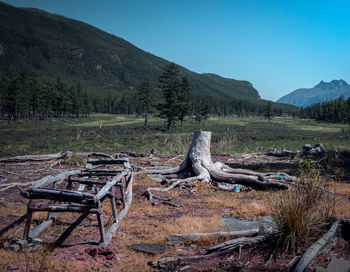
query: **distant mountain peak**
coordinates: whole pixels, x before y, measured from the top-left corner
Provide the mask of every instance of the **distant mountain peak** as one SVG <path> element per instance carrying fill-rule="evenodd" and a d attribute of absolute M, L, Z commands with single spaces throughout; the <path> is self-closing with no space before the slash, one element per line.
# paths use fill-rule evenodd
<path fill-rule="evenodd" d="M 349 86 L 346 81 L 345 81 L 342 79 L 338 80 L 333 80 L 329 82 L 324 82 L 326 81 L 321 80 L 319 84 L 316 85 L 312 88 L 325 89 L 332 89 L 343 88 Z"/>
<path fill-rule="evenodd" d="M 333 80 L 329 82 L 326 82 L 322 80 L 316 85 L 312 88 L 304 88 L 298 89 L 283 97 L 276 102 L 291 104 L 292 105 L 303 107 L 309 106 L 317 103 L 330 101 L 338 98 L 342 95 L 345 99 L 350 97 L 350 85 L 343 79 L 338 80 Z"/>

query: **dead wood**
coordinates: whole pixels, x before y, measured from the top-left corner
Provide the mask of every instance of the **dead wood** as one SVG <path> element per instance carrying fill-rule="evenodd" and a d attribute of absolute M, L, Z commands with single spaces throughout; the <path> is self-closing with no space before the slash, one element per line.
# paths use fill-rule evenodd
<path fill-rule="evenodd" d="M 339 220 L 336 219 L 329 230 L 307 250 L 297 264 L 293 271 L 294 272 L 303 272 L 312 262 L 326 245 L 332 241 L 336 236 L 337 229 L 339 225 Z"/>
<path fill-rule="evenodd" d="M 256 189 L 287 189 L 290 187 L 283 181 L 285 180 L 289 182 L 293 179 L 283 172 L 283 176 L 275 173 L 274 175 L 271 173 L 265 174 L 253 171 L 242 169 L 235 169 L 228 166 L 221 162 L 213 163 L 211 157 L 210 150 L 211 132 L 207 131 L 195 131 L 193 137 L 190 147 L 186 156 L 181 165 L 172 168 L 152 169 L 146 169 L 144 172 L 148 174 L 155 174 L 166 175 L 177 174 L 179 179 L 175 180 L 168 188 L 148 188 L 146 194 L 151 201 L 154 196 L 151 191 L 166 192 L 183 183 L 187 183 L 191 181 L 201 181 L 213 184 L 217 187 L 221 183 L 239 184 L 255 188 Z"/>
<path fill-rule="evenodd" d="M 229 251 L 241 246 L 249 246 L 260 243 L 266 240 L 269 236 L 270 235 L 257 235 L 259 236 L 251 237 L 242 237 L 227 241 L 209 248 L 207 251 L 208 254 L 215 252 L 224 252 Z"/>
<path fill-rule="evenodd" d="M 19 156 L 8 158 L 2 158 L 1 157 L 0 162 L 15 162 L 34 161 L 44 161 L 58 159 L 63 159 L 67 157 L 71 157 L 73 152 L 67 151 L 63 152 L 59 152 L 54 154 L 34 155 L 29 155 Z"/>
<path fill-rule="evenodd" d="M 165 257 L 157 261 L 147 263 L 154 268 L 156 268 L 163 269 L 169 271 L 174 271 L 174 267 L 181 265 L 185 265 L 190 261 L 198 261 L 206 259 L 213 257 L 218 255 L 215 253 L 211 254 L 201 255 L 188 256 L 176 257 Z"/>
<path fill-rule="evenodd" d="M 226 237 L 232 238 L 236 238 L 244 236 L 246 237 L 256 235 L 259 231 L 258 227 L 257 229 L 245 230 L 238 231 L 222 232 L 202 233 L 179 234 L 175 234 L 167 235 L 166 238 L 169 241 L 189 241 L 198 240 L 202 238 L 211 238 L 215 237 L 228 238 Z"/>
<path fill-rule="evenodd" d="M 7 158 L 2 158 L 0 159 L 0 163 L 18 162 L 37 161 L 44 161 L 55 160 L 64 159 L 72 157 L 73 153 L 74 152 L 68 151 L 64 151 L 52 154 L 34 155 L 29 155 L 19 156 Z M 77 152 L 76 155 L 79 156 L 87 157 L 94 156 L 106 157 L 110 159 L 115 159 L 110 155 L 105 153 L 97 152 Z"/>

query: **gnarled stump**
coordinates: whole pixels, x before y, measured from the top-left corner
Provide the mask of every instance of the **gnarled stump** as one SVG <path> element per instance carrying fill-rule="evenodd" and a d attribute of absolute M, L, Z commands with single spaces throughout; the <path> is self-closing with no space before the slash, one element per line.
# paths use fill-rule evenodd
<path fill-rule="evenodd" d="M 211 157 L 210 150 L 211 136 L 211 132 L 207 131 L 195 131 L 193 137 L 191 145 L 185 158 L 181 165 L 177 167 L 166 169 L 156 169 L 146 170 L 146 173 L 151 174 L 160 174 L 164 175 L 177 174 L 178 178 L 174 183 L 167 188 L 150 188 L 147 190 L 147 194 L 151 201 L 154 196 L 151 191 L 167 191 L 182 183 L 195 180 L 207 182 L 217 186 L 221 183 L 240 184 L 252 187 L 258 189 L 267 189 L 271 188 L 276 189 L 289 189 L 288 185 L 276 181 L 276 177 L 270 173 L 266 174 L 242 169 L 235 169 L 228 166 L 221 162 L 213 163 Z M 285 175 L 284 178 L 287 181 L 291 181 L 292 177 Z"/>

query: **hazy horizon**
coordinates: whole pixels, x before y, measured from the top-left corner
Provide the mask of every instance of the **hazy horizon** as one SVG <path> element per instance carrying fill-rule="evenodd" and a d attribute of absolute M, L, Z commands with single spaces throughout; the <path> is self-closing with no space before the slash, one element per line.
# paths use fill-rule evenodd
<path fill-rule="evenodd" d="M 198 73 L 214 73 L 224 77 L 250 81 L 264 99 L 275 100 L 299 88 L 311 88 L 322 80 L 327 82 L 341 79 L 350 82 L 350 21 L 348 17 L 350 10 L 350 1 L 291 1 L 287 3 L 283 1 L 222 1 L 218 3 L 213 1 L 162 1 L 158 0 L 113 1 L 108 0 L 100 3 L 90 0 L 63 1 L 25 0 L 7 0 L 3 2 L 19 7 L 30 7 L 37 8 L 85 22 L 124 39 L 144 50 L 178 64 Z"/>

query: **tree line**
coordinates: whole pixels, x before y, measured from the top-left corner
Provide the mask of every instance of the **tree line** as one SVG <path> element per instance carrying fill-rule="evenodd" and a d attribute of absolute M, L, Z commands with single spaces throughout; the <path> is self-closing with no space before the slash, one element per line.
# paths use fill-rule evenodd
<path fill-rule="evenodd" d="M 11 119 L 26 118 L 64 117 L 73 117 L 88 116 L 92 110 L 91 98 L 86 93 L 81 90 L 80 84 L 69 86 L 63 84 L 59 78 L 54 82 L 47 80 L 41 81 L 37 73 L 33 72 L 29 73 L 24 70 L 18 74 L 13 67 L 9 67 L 7 71 L 2 75 L 0 75 L 0 100 L 1 116 Z"/>
<path fill-rule="evenodd" d="M 166 127 L 170 129 L 179 123 L 181 127 L 186 117 L 191 116 L 199 123 L 207 119 L 209 115 L 248 117 L 253 116 L 264 116 L 269 119 L 274 115 L 295 114 L 293 110 L 283 108 L 283 106 L 262 101 L 251 101 L 238 98 L 234 99 L 224 99 L 192 94 L 189 79 L 181 75 L 179 69 L 175 63 L 170 63 L 165 67 L 160 77 L 156 81 L 150 76 L 146 76 L 136 90 L 132 90 L 102 94 L 88 93 L 79 83 L 74 85 L 66 85 L 59 77 L 54 81 L 40 79 L 37 73 L 24 71 L 17 73 L 13 67 L 9 67 L 6 72 L 0 75 L 0 107 L 2 117 L 11 119 L 24 118 L 68 117 L 75 118 L 88 116 L 92 112 L 123 114 L 139 114 L 145 117 L 144 127 L 148 127 L 148 118 L 150 114 L 155 114 L 165 119 Z"/>
<path fill-rule="evenodd" d="M 350 96 L 346 101 L 343 96 L 335 100 L 328 102 L 320 103 L 300 109 L 299 117 L 303 118 L 308 118 L 317 120 L 321 121 L 332 122 L 350 123 Z"/>

